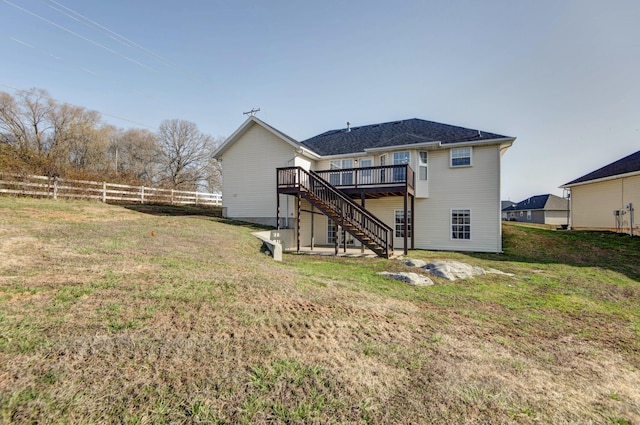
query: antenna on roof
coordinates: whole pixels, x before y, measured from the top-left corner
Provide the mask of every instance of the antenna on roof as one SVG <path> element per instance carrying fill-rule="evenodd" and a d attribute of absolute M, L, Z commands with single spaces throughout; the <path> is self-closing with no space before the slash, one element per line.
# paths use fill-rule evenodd
<path fill-rule="evenodd" d="M 255 116 L 258 111 L 259 113 L 260 109 L 261 108 L 253 108 L 249 111 L 245 112 L 242 113 L 245 115 Z"/>
<path fill-rule="evenodd" d="M 346 132 L 350 132 L 351 130 L 350 126 L 350 122 L 347 122 L 347 127 Z"/>

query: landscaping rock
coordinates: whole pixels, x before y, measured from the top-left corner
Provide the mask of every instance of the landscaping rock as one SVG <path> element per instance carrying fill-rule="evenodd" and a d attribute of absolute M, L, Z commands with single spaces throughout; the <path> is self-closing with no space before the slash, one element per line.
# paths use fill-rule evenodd
<path fill-rule="evenodd" d="M 402 263 L 411 267 L 419 267 L 438 277 L 453 281 L 459 279 L 465 279 L 480 275 L 491 274 L 497 274 L 507 276 L 513 276 L 515 275 L 491 268 L 486 270 L 482 268 L 463 263 L 458 261 L 448 260 L 435 261 L 427 264 L 425 261 L 416 259 L 408 259 Z"/>
<path fill-rule="evenodd" d="M 411 272 L 399 272 L 395 273 L 389 272 L 381 272 L 377 274 L 386 276 L 390 278 L 404 282 L 410 285 L 417 286 L 430 286 L 434 284 L 432 280 L 428 277 Z"/>
<path fill-rule="evenodd" d="M 407 261 L 404 261 L 404 264 L 411 267 L 423 267 L 427 264 L 424 260 L 414 259 L 407 259 Z"/>
<path fill-rule="evenodd" d="M 509 273 L 503 272 L 499 270 L 491 268 L 490 268 L 486 270 L 487 275 L 488 274 L 495 274 L 507 276 L 514 276 L 514 274 L 513 273 Z"/>
<path fill-rule="evenodd" d="M 466 279 L 474 276 L 487 274 L 482 268 L 472 266 L 468 264 L 455 261 L 437 261 L 428 264 L 423 267 L 426 270 L 435 275 L 449 280 Z"/>

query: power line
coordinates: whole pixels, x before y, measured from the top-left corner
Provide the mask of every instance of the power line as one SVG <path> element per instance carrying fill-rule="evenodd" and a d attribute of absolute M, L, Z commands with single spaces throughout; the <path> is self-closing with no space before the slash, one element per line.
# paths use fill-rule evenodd
<path fill-rule="evenodd" d="M 129 61 L 141 67 L 153 72 L 157 72 L 158 71 L 141 63 L 133 59 L 97 42 L 88 38 L 52 21 L 45 18 L 35 13 L 21 7 L 13 3 L 8 0 L 1 0 L 4 2 L 19 10 L 45 22 L 79 38 L 94 45 L 103 49 L 111 53 Z"/>
<path fill-rule="evenodd" d="M 79 63 L 65 59 L 46 50 L 11 36 L 5 35 L 9 39 L 21 45 L 34 50 L 46 56 L 61 62 L 67 63 L 68 65 L 91 75 L 99 78 L 128 90 L 133 93 L 136 93 L 142 96 L 147 96 L 147 94 L 138 90 L 132 89 L 118 80 L 105 77 L 105 76 L 86 67 L 79 64 Z"/>
<path fill-rule="evenodd" d="M 176 66 L 158 54 L 151 50 L 144 47 L 122 35 L 81 14 L 74 10 L 60 3 L 53 0 L 50 0 L 50 2 L 64 9 L 72 14 L 72 15 L 65 13 L 65 12 L 55 8 L 49 4 L 46 4 L 53 9 L 66 16 L 79 22 L 83 22 L 80 20 L 74 17 L 77 16 L 89 23 L 93 26 L 98 28 L 111 35 L 111 38 L 127 47 L 135 47 L 151 55 L 166 65 Z M 84 23 L 88 26 L 91 26 Z"/>

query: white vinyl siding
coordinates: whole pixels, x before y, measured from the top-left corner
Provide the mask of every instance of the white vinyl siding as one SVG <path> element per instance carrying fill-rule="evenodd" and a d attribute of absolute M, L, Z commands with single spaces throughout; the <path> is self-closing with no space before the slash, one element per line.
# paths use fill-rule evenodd
<path fill-rule="evenodd" d="M 611 180 L 580 185 L 571 188 L 571 227 L 575 229 L 590 229 L 615 230 L 615 221 L 614 210 L 626 209 L 627 204 L 632 203 L 635 210 L 633 221 L 636 226 L 640 225 L 640 175 Z M 622 231 L 629 232 L 629 211 L 623 216 Z M 640 228 L 634 227 L 634 234 L 640 234 Z"/>
<path fill-rule="evenodd" d="M 254 222 L 275 225 L 276 209 L 276 168 L 294 165 L 295 148 L 258 124 L 254 124 L 244 135 L 227 149 L 222 156 L 223 178 L 223 206 L 228 217 Z M 282 195 L 281 200 L 281 217 L 293 218 L 293 212 L 286 196 Z"/>
<path fill-rule="evenodd" d="M 429 187 L 428 198 L 415 198 L 415 212 L 414 220 L 415 246 L 419 249 L 426 249 L 489 252 L 498 252 L 502 251 L 500 196 L 500 156 L 499 145 L 489 146 L 473 147 L 473 167 L 450 168 L 450 153 L 448 149 L 429 150 Z M 450 219 L 451 209 L 466 207 L 472 209 L 471 225 L 472 229 L 472 240 L 455 240 L 451 238 Z"/>

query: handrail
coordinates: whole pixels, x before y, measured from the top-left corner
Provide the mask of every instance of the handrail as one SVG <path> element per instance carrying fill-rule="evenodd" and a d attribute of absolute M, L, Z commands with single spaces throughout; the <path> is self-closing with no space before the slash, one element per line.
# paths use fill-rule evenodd
<path fill-rule="evenodd" d="M 278 168 L 278 188 L 297 188 L 303 192 L 309 193 L 332 212 L 338 215 L 340 221 L 344 224 L 351 225 L 359 230 L 369 239 L 384 248 L 387 257 L 393 249 L 393 239 L 392 235 L 393 229 L 334 187 L 315 172 L 305 170 L 299 167 Z M 367 245 L 370 245 L 355 234 L 353 235 Z"/>
<path fill-rule="evenodd" d="M 407 164 L 394 165 L 363 167 L 343 169 L 338 169 L 315 171 L 318 175 L 335 187 L 346 187 L 353 188 L 379 186 L 381 187 L 390 186 L 406 185 L 407 188 L 414 190 L 414 179 L 415 171 Z"/>

